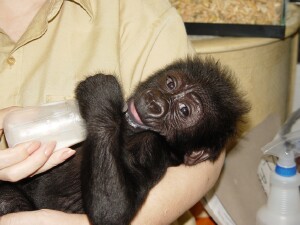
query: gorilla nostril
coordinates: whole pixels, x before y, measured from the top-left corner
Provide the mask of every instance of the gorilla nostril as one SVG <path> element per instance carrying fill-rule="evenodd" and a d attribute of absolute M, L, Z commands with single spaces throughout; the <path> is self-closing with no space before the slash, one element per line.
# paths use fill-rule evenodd
<path fill-rule="evenodd" d="M 153 100 L 153 93 L 150 91 L 148 91 L 145 96 L 145 103 L 147 104 L 151 104 L 151 103 Z"/>
<path fill-rule="evenodd" d="M 154 117 L 159 118 L 164 116 L 166 113 L 168 109 L 168 105 L 166 101 L 164 99 L 160 98 L 153 100 L 149 105 L 148 103 L 148 108 L 149 112 L 153 118 Z"/>
<path fill-rule="evenodd" d="M 149 108 L 152 114 L 158 115 L 162 114 L 162 110 L 163 111 L 161 106 L 155 102 L 151 102 L 149 105 Z"/>
<path fill-rule="evenodd" d="M 158 118 L 164 115 L 168 107 L 167 101 L 165 100 L 165 96 L 158 90 L 149 90 L 145 92 L 144 97 L 144 103 L 145 103 L 144 107 L 146 107 L 146 109 L 151 117 L 155 117 Z"/>

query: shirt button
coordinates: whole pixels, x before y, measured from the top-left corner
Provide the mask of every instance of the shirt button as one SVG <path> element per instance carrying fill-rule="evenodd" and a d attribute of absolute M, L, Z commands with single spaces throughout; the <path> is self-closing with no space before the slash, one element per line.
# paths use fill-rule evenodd
<path fill-rule="evenodd" d="M 10 65 L 14 65 L 16 61 L 14 57 L 12 56 L 11 56 L 7 58 L 7 63 Z"/>

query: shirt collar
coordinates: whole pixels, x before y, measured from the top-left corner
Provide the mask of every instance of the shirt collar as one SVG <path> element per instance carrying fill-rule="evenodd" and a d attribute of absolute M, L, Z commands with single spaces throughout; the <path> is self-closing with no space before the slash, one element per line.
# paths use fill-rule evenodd
<path fill-rule="evenodd" d="M 69 1 L 79 5 L 90 17 L 92 20 L 94 15 L 92 8 L 90 0 L 50 0 L 45 3 L 34 18 L 30 25 L 29 26 L 28 30 L 32 30 L 29 32 L 25 32 L 24 34 L 17 43 L 14 47 L 12 51 L 13 52 L 20 47 L 25 44 L 34 39 L 36 39 L 43 35 L 46 32 L 48 24 L 48 21 L 51 21 L 59 12 L 62 6 L 64 1 Z M 31 29 L 31 27 L 36 27 L 33 29 Z"/>
<path fill-rule="evenodd" d="M 63 3 L 63 1 L 69 1 L 74 3 L 80 5 L 83 10 L 93 19 L 94 15 L 91 4 L 90 0 L 51 0 L 51 4 L 50 2 L 51 8 L 48 15 L 48 21 L 49 21 L 55 17 L 59 11 Z"/>
<path fill-rule="evenodd" d="M 72 1 L 80 5 L 88 14 L 92 19 L 94 15 L 92 8 L 91 1 L 89 0 L 69 0 Z"/>

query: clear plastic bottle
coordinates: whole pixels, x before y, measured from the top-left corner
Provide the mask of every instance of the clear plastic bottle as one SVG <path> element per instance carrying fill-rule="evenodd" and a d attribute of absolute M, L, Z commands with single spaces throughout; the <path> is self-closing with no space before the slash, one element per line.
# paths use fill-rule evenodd
<path fill-rule="evenodd" d="M 256 223 L 258 225 L 300 225 L 300 195 L 299 190 L 300 180 L 300 176 L 296 169 L 295 157 L 299 156 L 300 152 L 300 131 L 290 133 L 279 140 L 271 142 L 263 148 L 264 153 L 276 156 L 278 157 L 278 159 L 275 170 L 271 176 L 271 185 L 269 194 L 267 204 L 260 208 L 257 214 Z"/>
<path fill-rule="evenodd" d="M 4 118 L 3 126 L 7 142 L 9 147 L 12 147 L 20 143 L 32 140 L 40 140 L 41 142 L 56 141 L 56 150 L 65 147 L 69 147 L 82 141 L 86 138 L 86 132 L 84 120 L 81 118 L 76 100 L 69 100 L 67 101 L 57 102 L 34 107 L 25 107 L 10 113 Z"/>

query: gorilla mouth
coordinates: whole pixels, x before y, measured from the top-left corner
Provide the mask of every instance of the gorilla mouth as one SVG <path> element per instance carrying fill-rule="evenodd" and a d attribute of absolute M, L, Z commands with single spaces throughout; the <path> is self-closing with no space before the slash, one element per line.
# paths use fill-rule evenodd
<path fill-rule="evenodd" d="M 127 103 L 128 105 L 128 109 L 126 113 L 126 118 L 129 124 L 135 128 L 139 127 L 140 128 L 145 129 L 149 129 L 149 127 L 145 125 L 144 124 L 141 119 L 138 113 L 134 104 L 134 102 L 132 99 Z"/>
<path fill-rule="evenodd" d="M 132 99 L 129 103 L 128 108 L 128 113 L 131 115 L 135 122 L 136 122 L 141 125 L 144 125 L 138 113 L 134 104 L 134 102 Z"/>

